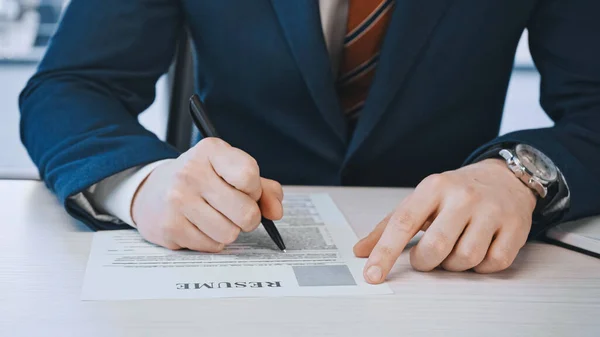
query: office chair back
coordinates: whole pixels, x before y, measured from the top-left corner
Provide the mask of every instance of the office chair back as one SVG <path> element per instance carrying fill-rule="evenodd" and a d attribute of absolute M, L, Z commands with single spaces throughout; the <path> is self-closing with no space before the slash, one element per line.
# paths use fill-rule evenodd
<path fill-rule="evenodd" d="M 192 46 L 187 32 L 185 30 L 178 40 L 178 44 L 174 63 L 169 72 L 168 76 L 170 88 L 170 98 L 166 137 L 167 142 L 182 152 L 188 150 L 192 145 L 193 140 L 196 139 L 192 120 L 188 110 L 189 104 L 189 99 L 192 95 L 194 91 L 194 67 L 192 51 Z"/>

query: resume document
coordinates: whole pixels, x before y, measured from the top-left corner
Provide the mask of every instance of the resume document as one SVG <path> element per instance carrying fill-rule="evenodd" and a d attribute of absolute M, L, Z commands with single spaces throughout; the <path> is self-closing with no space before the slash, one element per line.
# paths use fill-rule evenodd
<path fill-rule="evenodd" d="M 275 222 L 287 247 L 287 253 L 279 251 L 262 226 L 252 233 L 242 233 L 236 241 L 219 254 L 208 254 L 190 251 L 173 251 L 148 243 L 134 230 L 107 231 L 95 233 L 86 271 L 82 294 L 84 300 L 182 299 L 191 298 L 248 297 L 299 296 L 340 296 L 380 294 L 389 294 L 392 290 L 386 285 L 368 285 L 361 274 L 366 260 L 354 257 L 352 250 L 356 236 L 341 213 L 327 194 L 291 194 L 285 196 L 283 220 Z"/>

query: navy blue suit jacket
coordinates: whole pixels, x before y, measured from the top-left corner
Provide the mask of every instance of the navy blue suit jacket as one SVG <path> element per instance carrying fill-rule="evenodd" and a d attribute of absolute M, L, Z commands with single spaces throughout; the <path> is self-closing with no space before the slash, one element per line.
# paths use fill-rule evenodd
<path fill-rule="evenodd" d="M 492 143 L 529 143 L 550 156 L 562 171 L 571 190 L 571 207 L 563 221 L 598 213 L 600 204 L 600 2 L 588 0 L 397 0 L 372 88 L 354 134 L 349 133 L 339 104 L 319 17 L 317 1 L 283 0 L 72 0 L 37 72 L 20 96 L 22 139 L 49 188 L 54 191 L 72 214 L 98 230 L 108 225 L 91 219 L 67 198 L 124 169 L 178 155 L 176 151 L 139 125 L 137 115 L 153 102 L 156 81 L 172 63 L 176 38 L 185 25 L 190 29 L 195 46 L 197 89 L 224 140 L 256 157 L 263 175 L 287 184 L 386 186 L 414 186 L 428 174 L 459 168 Z M 541 105 L 557 125 L 549 128 L 516 132 L 497 138 L 505 97 L 518 41 L 525 27 L 529 30 L 531 52 L 542 76 Z"/>

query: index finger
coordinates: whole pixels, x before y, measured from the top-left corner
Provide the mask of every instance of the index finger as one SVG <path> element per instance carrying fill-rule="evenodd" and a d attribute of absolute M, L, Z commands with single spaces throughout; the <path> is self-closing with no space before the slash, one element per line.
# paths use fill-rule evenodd
<path fill-rule="evenodd" d="M 379 241 L 375 246 L 366 264 L 364 272 L 365 279 L 370 283 L 381 283 L 387 276 L 396 261 L 408 243 L 418 232 L 423 226 L 430 216 L 436 210 L 439 203 L 435 193 L 427 193 L 418 188 L 400 204 L 390 218 Z"/>

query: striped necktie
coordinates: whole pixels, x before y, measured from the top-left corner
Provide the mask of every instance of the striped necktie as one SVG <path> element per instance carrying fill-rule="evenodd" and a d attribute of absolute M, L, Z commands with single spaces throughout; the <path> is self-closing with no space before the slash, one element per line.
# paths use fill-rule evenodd
<path fill-rule="evenodd" d="M 380 53 L 381 44 L 391 18 L 394 0 L 349 0 L 347 31 L 344 41 L 343 55 L 338 82 L 338 92 L 344 112 L 350 123 L 354 125 L 366 100 L 370 86 L 374 76 Z"/>

